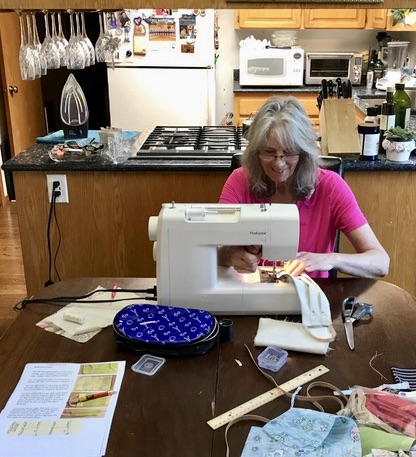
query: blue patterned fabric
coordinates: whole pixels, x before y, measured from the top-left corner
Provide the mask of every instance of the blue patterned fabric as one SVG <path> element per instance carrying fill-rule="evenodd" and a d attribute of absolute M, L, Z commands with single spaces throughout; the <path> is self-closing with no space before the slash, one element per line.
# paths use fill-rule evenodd
<path fill-rule="evenodd" d="M 298 457 L 307 455 L 309 457 L 338 456 L 361 457 L 362 453 L 361 444 L 358 426 L 354 420 L 348 417 L 329 414 L 309 409 L 293 408 L 272 420 L 263 427 L 252 427 L 247 438 L 241 457 Z"/>
<path fill-rule="evenodd" d="M 115 316 L 114 325 L 118 332 L 122 335 L 133 340 L 145 343 L 175 345 L 182 344 L 186 344 L 198 341 L 210 335 L 214 329 L 216 320 L 209 312 L 198 309 L 183 308 L 160 305 L 144 304 L 134 304 L 123 309 Z"/>

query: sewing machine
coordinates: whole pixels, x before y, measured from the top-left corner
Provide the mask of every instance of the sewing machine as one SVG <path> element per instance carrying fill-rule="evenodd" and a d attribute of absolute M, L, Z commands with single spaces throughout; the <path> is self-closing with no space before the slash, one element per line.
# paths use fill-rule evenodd
<path fill-rule="evenodd" d="M 288 204 L 179 204 L 174 202 L 170 204 L 163 204 L 159 216 L 149 217 L 149 239 L 154 242 L 153 255 L 157 265 L 157 299 L 160 304 L 204 309 L 216 314 L 300 314 L 300 306 L 293 282 L 269 278 L 279 276 L 272 273 L 270 267 L 252 274 L 241 274 L 231 267 L 218 267 L 217 262 L 217 250 L 219 245 L 262 246 L 262 258 L 274 261 L 296 259 L 299 235 L 299 215 L 296 205 Z"/>

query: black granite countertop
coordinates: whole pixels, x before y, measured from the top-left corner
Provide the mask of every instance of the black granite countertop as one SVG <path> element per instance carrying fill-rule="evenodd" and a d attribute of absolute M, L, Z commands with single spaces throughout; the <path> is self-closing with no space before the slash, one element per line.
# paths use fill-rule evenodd
<path fill-rule="evenodd" d="M 114 164 L 106 155 L 92 162 L 82 161 L 75 161 L 55 162 L 48 156 L 48 150 L 53 146 L 46 144 L 35 144 L 3 164 L 2 168 L 6 171 L 16 172 L 21 171 L 44 171 L 51 172 L 74 171 L 159 171 L 226 171 L 230 169 L 232 152 L 229 159 L 218 159 L 212 160 L 198 159 L 176 160 L 171 158 L 155 159 L 144 159 L 128 160 L 119 164 Z M 344 170 L 349 171 L 416 171 L 416 155 L 412 154 L 409 161 L 401 163 L 387 161 L 385 156 L 380 156 L 379 160 L 372 162 L 360 161 L 356 155 L 342 155 L 344 162 Z"/>

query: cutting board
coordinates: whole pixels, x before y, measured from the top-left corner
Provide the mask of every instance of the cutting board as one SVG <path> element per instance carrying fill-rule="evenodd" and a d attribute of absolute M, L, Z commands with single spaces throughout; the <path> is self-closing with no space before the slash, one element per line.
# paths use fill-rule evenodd
<path fill-rule="evenodd" d="M 361 150 L 355 114 L 355 106 L 352 98 L 344 99 L 331 98 L 333 99 L 323 99 L 319 116 L 320 122 L 321 144 L 321 152 L 323 155 L 334 154 L 359 154 Z"/>

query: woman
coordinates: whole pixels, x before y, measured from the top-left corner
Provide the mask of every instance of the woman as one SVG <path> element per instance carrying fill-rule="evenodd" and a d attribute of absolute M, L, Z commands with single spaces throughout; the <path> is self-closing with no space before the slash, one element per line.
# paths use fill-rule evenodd
<path fill-rule="evenodd" d="M 300 216 L 300 229 L 299 252 L 296 259 L 285 262 L 285 271 L 294 275 L 298 275 L 305 270 L 311 277 L 327 277 L 329 270 L 334 269 L 350 275 L 372 278 L 387 275 L 389 266 L 389 256 L 379 242 L 363 215 L 351 190 L 343 179 L 337 173 L 319 168 L 319 149 L 313 127 L 302 105 L 293 97 L 271 97 L 258 112 L 251 125 L 248 134 L 248 145 L 242 157 L 242 167 L 234 170 L 225 183 L 220 198 L 220 203 L 296 203 Z M 223 246 L 219 248 L 219 264 L 223 266 L 233 266 L 237 271 L 246 273 L 255 271 L 261 259 L 257 247 Z M 337 229 L 342 231 L 356 250 L 356 254 L 333 253 Z"/>

